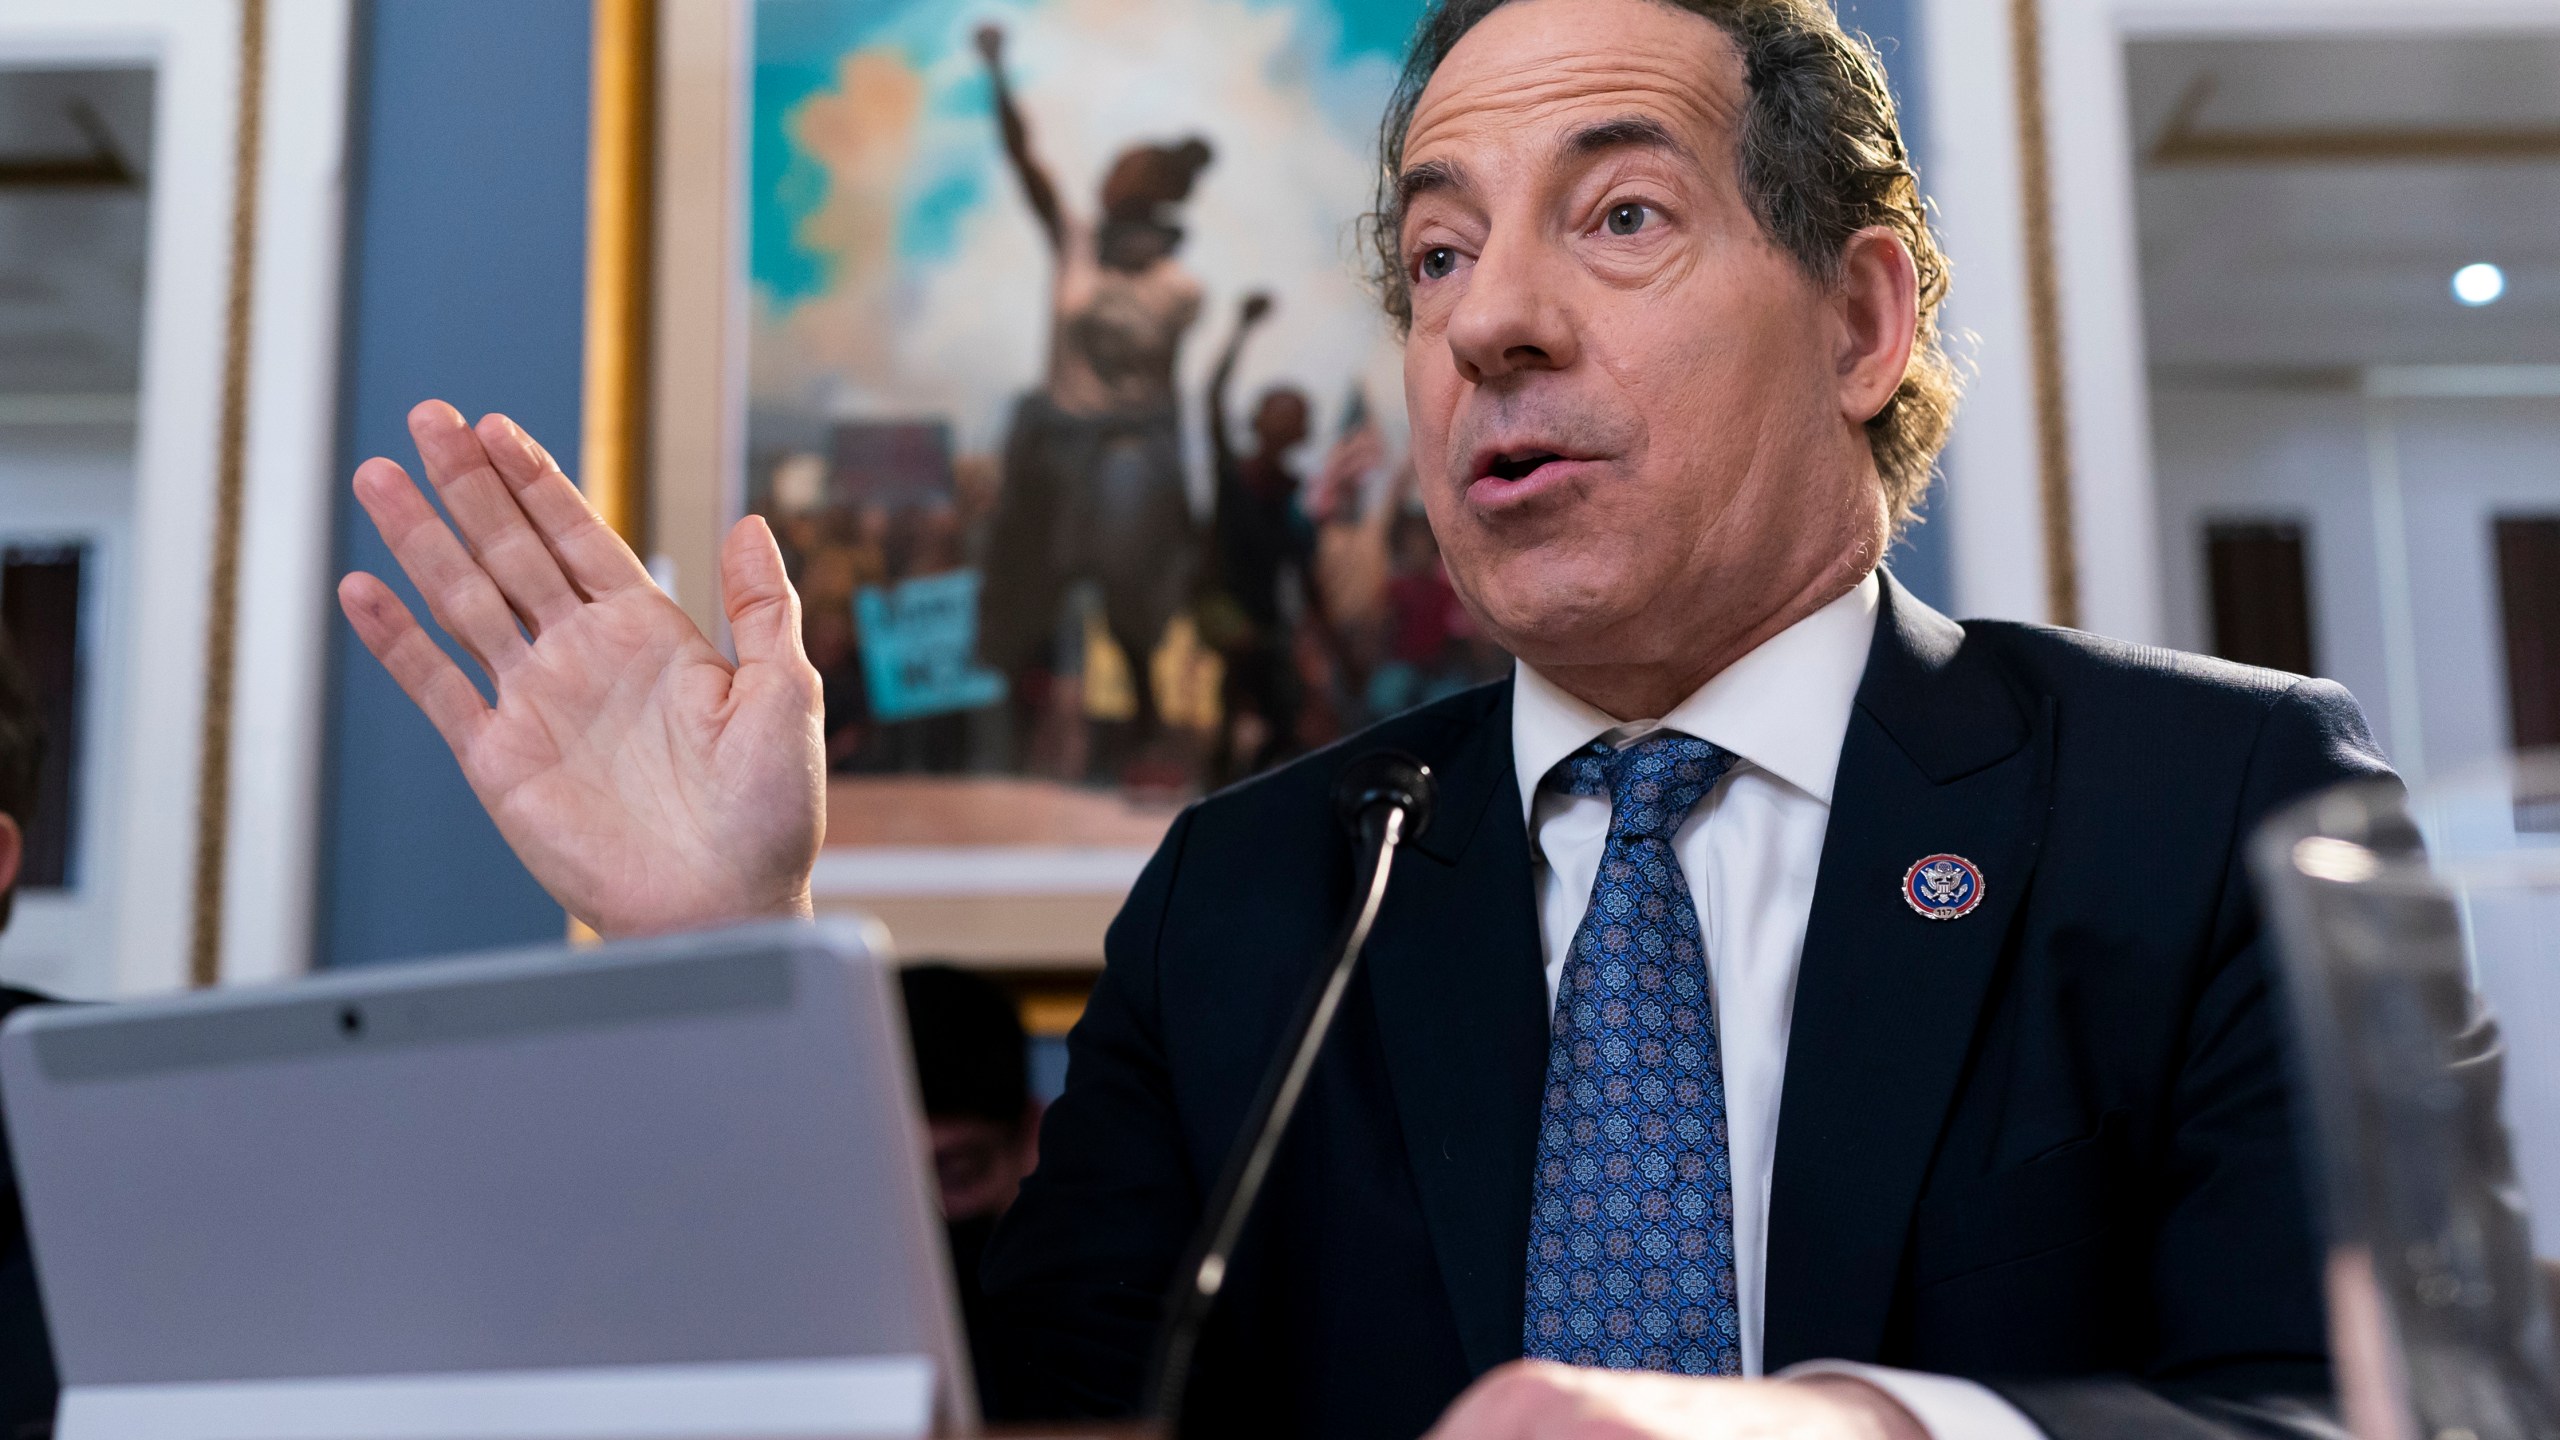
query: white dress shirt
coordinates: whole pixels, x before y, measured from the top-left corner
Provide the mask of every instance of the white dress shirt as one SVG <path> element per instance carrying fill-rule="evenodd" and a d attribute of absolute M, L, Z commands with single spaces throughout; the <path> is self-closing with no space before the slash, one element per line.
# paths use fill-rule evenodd
<path fill-rule="evenodd" d="M 1541 787 L 1556 764 L 1603 735 L 1618 743 L 1664 728 L 1709 741 L 1737 757 L 1732 769 L 1681 824 L 1672 846 L 1701 920 L 1724 1084 L 1742 1373 L 1761 1375 L 1769 1198 L 1795 985 L 1846 730 L 1872 642 L 1881 586 L 1872 573 L 1858 587 L 1739 658 L 1664 716 L 1624 723 L 1580 701 L 1525 665 L 1517 667 L 1511 741 L 1536 867 L 1537 905 L 1550 1006 L 1594 885 L 1610 821 L 1610 801 Z M 1896 1398 L 1936 1440 L 2041 1440 L 2041 1431 L 1998 1395 L 1974 1382 L 1848 1362 L 1817 1361 L 1790 1368 L 1789 1375 L 1826 1371 L 1863 1378 Z"/>

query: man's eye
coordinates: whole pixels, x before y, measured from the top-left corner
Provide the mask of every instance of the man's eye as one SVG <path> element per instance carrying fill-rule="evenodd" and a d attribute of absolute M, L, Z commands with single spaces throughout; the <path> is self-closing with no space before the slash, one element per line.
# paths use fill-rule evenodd
<path fill-rule="evenodd" d="M 1630 202 L 1618 205 L 1609 210 L 1604 221 L 1605 227 L 1610 234 L 1622 236 L 1633 235 L 1642 229 L 1652 214 L 1650 207 L 1639 203 Z"/>
<path fill-rule="evenodd" d="M 1428 248 L 1421 255 L 1417 263 L 1417 272 L 1423 279 L 1436 279 L 1443 278 L 1454 271 L 1457 257 L 1454 249 L 1445 246 Z"/>

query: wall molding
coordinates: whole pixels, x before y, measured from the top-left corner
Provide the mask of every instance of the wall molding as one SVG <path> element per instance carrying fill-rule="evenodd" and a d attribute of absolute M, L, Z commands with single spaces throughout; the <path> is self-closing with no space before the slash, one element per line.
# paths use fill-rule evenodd
<path fill-rule="evenodd" d="M 2009 22 L 2033 394 L 2035 403 L 2037 472 L 2045 588 L 2045 614 L 2050 623 L 2074 628 L 2080 624 L 2081 606 L 2076 552 L 2070 412 L 2056 247 L 2040 0 L 2010 0 Z"/>
<path fill-rule="evenodd" d="M 218 980 L 231 757 L 230 734 L 236 673 L 235 655 L 257 217 L 267 0 L 239 0 L 237 79 L 219 431 L 206 622 L 201 755 L 197 787 L 195 852 L 191 892 L 190 983 L 201 988 Z"/>
<path fill-rule="evenodd" d="M 313 941 L 328 633 L 337 611 L 332 597 L 335 502 L 344 480 L 335 467 L 353 0 L 265 0 L 264 67 L 272 83 L 263 85 L 244 429 L 234 683 L 228 725 L 230 780 L 222 826 L 225 841 L 215 978 L 224 983 L 270 980 L 306 971 Z"/>
<path fill-rule="evenodd" d="M 648 555 L 649 506 L 646 458 L 655 154 L 658 22 L 656 0 L 592 0 L 586 290 L 579 485 L 601 516 L 642 555 Z"/>

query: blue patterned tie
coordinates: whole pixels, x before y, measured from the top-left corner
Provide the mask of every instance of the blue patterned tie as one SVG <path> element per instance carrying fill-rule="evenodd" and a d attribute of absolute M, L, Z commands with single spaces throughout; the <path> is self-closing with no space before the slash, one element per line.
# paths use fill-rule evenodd
<path fill-rule="evenodd" d="M 1712 1375 L 1741 1373 L 1724 1089 L 1701 927 L 1670 842 L 1686 816 L 1731 766 L 1733 757 L 1705 740 L 1659 731 L 1620 750 L 1598 742 L 1559 765 L 1549 782 L 1575 795 L 1610 797 L 1611 822 L 1593 894 L 1564 966 L 1553 1018 L 1530 1229 L 1524 1345 L 1526 1355 L 1580 1365 Z"/>

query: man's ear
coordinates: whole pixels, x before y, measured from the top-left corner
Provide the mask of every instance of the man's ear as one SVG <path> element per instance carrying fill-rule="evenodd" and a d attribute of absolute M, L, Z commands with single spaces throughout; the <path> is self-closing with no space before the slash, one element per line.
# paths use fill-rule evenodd
<path fill-rule="evenodd" d="M 1879 226 L 1858 231 L 1843 245 L 1841 274 L 1833 302 L 1840 321 L 1835 365 L 1842 413 L 1852 424 L 1864 425 L 1890 402 L 1906 374 L 1918 327 L 1918 284 L 1915 262 L 1901 238 L 1888 228 Z"/>
<path fill-rule="evenodd" d="M 15 885 L 22 862 L 24 847 L 23 832 L 15 819 L 5 814 L 0 814 L 0 895 L 6 895 Z"/>

